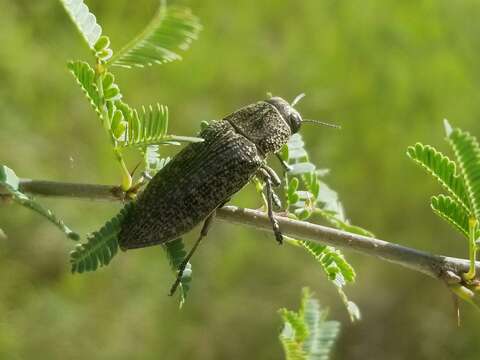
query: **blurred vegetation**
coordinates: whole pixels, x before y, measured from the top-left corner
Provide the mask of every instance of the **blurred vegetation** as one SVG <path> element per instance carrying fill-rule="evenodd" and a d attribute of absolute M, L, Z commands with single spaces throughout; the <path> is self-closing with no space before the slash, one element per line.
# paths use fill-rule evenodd
<path fill-rule="evenodd" d="M 480 3 L 473 1 L 384 1 L 342 2 L 331 0 L 294 2 L 266 0 L 225 3 L 195 0 L 174 2 L 188 5 L 200 17 L 205 28 L 183 61 L 139 71 L 117 71 L 117 80 L 131 105 L 160 102 L 170 105 L 172 134 L 195 135 L 201 121 L 219 118 L 241 106 L 265 97 L 267 90 L 290 100 L 302 91 L 308 95 L 297 108 L 307 117 L 341 123 L 342 131 L 306 126 L 302 129 L 313 163 L 332 169 L 327 182 L 338 191 L 352 221 L 373 231 L 380 238 L 433 252 L 466 257 L 467 246 L 453 230 L 430 213 L 428 197 L 439 190 L 405 155 L 406 147 L 420 140 L 448 153 L 443 138 L 442 118 L 478 136 L 480 132 L 480 56 L 476 47 L 480 31 Z M 66 254 L 72 246 L 42 218 L 17 206 L 0 206 L 0 222 L 9 239 L 0 241 L 0 358 L 22 358 L 209 359 L 279 359 L 283 352 L 277 336 L 282 326 L 276 309 L 296 306 L 299 289 L 307 284 L 331 310 L 330 318 L 341 320 L 343 325 L 335 353 L 337 359 L 477 358 L 480 347 L 476 337 L 478 314 L 468 306 L 463 309 L 463 327 L 457 328 L 450 294 L 442 284 L 395 266 L 351 253 L 345 253 L 358 272 L 357 283 L 347 291 L 363 312 L 363 320 L 351 325 L 340 301 L 314 262 L 303 252 L 276 246 L 270 235 L 219 222 L 194 258 L 195 278 L 188 303 L 181 312 L 167 294 L 172 276 L 160 247 L 136 251 L 117 257 L 109 267 L 95 273 L 71 276 Z M 103 183 L 118 182 L 118 170 L 104 133 L 92 130 L 91 122 L 97 120 L 67 70 L 65 61 L 90 55 L 58 2 L 7 1 L 0 1 L 2 30 L 0 37 L 0 160 L 23 177 Z M 141 29 L 155 12 L 158 1 L 87 1 L 117 49 Z M 120 208 L 118 204 L 49 200 L 45 202 L 82 234 L 96 229 Z M 254 207 L 261 203 L 252 185 L 232 200 L 235 204 Z M 185 238 L 191 244 L 194 236 Z"/>
<path fill-rule="evenodd" d="M 329 360 L 331 352 L 339 333 L 340 325 L 339 321 L 327 321 L 328 311 L 321 308 L 318 300 L 312 295 L 307 287 L 302 290 L 302 296 L 300 306 L 298 312 L 283 308 L 279 310 L 281 316 L 283 321 L 283 328 L 279 338 L 282 343 L 286 360 L 301 360 L 305 359 L 320 360 Z"/>

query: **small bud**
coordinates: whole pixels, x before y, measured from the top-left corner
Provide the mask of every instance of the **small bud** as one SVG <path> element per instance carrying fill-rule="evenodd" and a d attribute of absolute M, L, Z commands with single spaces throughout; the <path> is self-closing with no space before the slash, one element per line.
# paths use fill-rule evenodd
<path fill-rule="evenodd" d="M 299 186 L 299 182 L 298 178 L 294 177 L 293 177 L 290 182 L 289 187 L 289 191 L 293 192 L 297 190 Z"/>
<path fill-rule="evenodd" d="M 95 53 L 96 57 L 100 58 L 101 60 L 106 61 L 112 57 L 113 53 L 114 52 L 110 49 L 108 48 Z"/>
<path fill-rule="evenodd" d="M 119 89 L 117 85 L 113 84 L 112 86 L 104 91 L 104 96 L 106 100 L 111 100 L 109 101 L 117 100 L 121 99 L 122 96 Z"/>
<path fill-rule="evenodd" d="M 110 43 L 110 39 L 106 36 L 104 35 L 100 37 L 94 45 L 94 48 L 96 52 L 99 52 L 109 47 Z"/>
<path fill-rule="evenodd" d="M 116 139 L 120 139 L 123 135 L 127 127 L 127 123 L 126 121 L 122 121 L 115 127 L 117 128 L 112 128 L 113 134 Z"/>
<path fill-rule="evenodd" d="M 116 109 L 111 119 L 111 130 L 114 131 L 120 123 L 120 122 L 124 120 L 124 117 L 122 112 Z"/>
<path fill-rule="evenodd" d="M 107 72 L 104 77 L 103 80 L 103 88 L 105 89 L 109 89 L 112 85 L 113 84 L 115 79 L 113 74 L 109 72 Z"/>
<path fill-rule="evenodd" d="M 297 215 L 299 220 L 304 220 L 310 217 L 311 213 L 306 209 L 302 209 Z"/>

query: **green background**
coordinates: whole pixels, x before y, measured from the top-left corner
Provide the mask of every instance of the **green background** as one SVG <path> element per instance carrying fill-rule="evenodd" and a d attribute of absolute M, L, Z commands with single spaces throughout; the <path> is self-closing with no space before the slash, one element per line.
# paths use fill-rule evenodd
<path fill-rule="evenodd" d="M 289 99 L 304 91 L 307 95 L 297 108 L 304 116 L 342 124 L 342 131 L 308 125 L 302 131 L 313 161 L 320 167 L 332 169 L 327 182 L 339 192 L 351 221 L 372 231 L 382 239 L 433 252 L 465 257 L 467 252 L 466 242 L 430 211 L 427 199 L 441 189 L 404 155 L 407 146 L 421 140 L 448 152 L 441 121 L 447 117 L 453 124 L 480 136 L 479 116 L 480 58 L 478 51 L 480 3 L 476 1 L 345 1 L 331 0 L 279 1 L 234 1 L 194 0 L 185 2 L 200 17 L 205 28 L 183 61 L 142 70 L 114 70 L 125 99 L 134 106 L 158 102 L 169 105 L 171 116 L 170 133 L 194 136 L 201 121 L 219 118 L 244 105 L 264 98 L 267 91 Z M 347 287 L 348 294 L 361 308 L 364 320 L 352 325 L 335 291 L 319 267 L 306 253 L 288 246 L 278 247 L 271 235 L 218 221 L 193 260 L 194 281 L 186 306 L 179 312 L 175 301 L 166 295 L 173 278 L 161 247 L 120 254 L 109 267 L 91 274 L 70 275 L 67 255 L 74 245 L 49 223 L 22 207 L 1 205 L 0 224 L 9 237 L 0 241 L 0 359 L 280 359 L 283 355 L 277 336 L 282 325 L 276 310 L 282 307 L 297 308 L 302 286 L 310 286 L 323 305 L 330 307 L 330 317 L 342 321 L 342 332 L 335 350 L 335 359 L 477 359 L 480 348 L 478 337 L 479 314 L 469 306 L 462 306 L 462 326 L 457 328 L 453 300 L 445 285 L 414 272 L 369 257 L 345 252 L 358 274 L 356 285 Z M 107 137 L 66 67 L 67 59 L 93 59 L 57 1 L 0 0 L 0 162 L 13 168 L 21 177 L 100 183 L 119 183 L 119 174 Z M 156 0 L 87 1 L 116 50 L 140 30 L 156 10 Z M 119 209 L 119 204 L 48 199 L 43 201 L 82 234 L 95 230 Z M 257 208 L 261 203 L 251 185 L 231 201 L 235 204 Z M 185 239 L 190 247 L 199 228 Z"/>

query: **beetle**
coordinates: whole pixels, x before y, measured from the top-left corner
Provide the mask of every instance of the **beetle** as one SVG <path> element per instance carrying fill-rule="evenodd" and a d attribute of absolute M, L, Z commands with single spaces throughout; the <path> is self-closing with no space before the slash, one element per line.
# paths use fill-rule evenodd
<path fill-rule="evenodd" d="M 304 94 L 300 94 L 291 104 L 279 97 L 274 97 L 245 106 L 218 121 L 213 121 L 198 134 L 205 141 L 189 144 L 150 180 L 143 192 L 139 194 L 129 214 L 122 223 L 118 238 L 120 249 L 125 250 L 162 244 L 180 237 L 194 228 L 200 222 L 204 222 L 198 239 L 179 267 L 177 278 L 169 294 L 175 292 L 188 262 L 201 241 L 206 236 L 217 209 L 223 206 L 236 193 L 255 177 L 264 182 L 267 202 L 267 210 L 277 242 L 281 244 L 283 238 L 278 223 L 273 214 L 273 204 L 278 202 L 272 187 L 279 186 L 281 182 L 277 174 L 266 163 L 267 156 L 278 152 L 288 141 L 292 134 L 298 132 L 304 120 L 294 106 Z"/>

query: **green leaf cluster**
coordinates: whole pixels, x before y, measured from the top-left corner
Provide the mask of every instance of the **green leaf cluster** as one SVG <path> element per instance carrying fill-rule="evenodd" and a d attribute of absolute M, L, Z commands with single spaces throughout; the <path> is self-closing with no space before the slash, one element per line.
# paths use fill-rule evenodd
<path fill-rule="evenodd" d="M 373 234 L 367 230 L 357 226 L 352 225 L 346 217 L 344 209 L 340 201 L 337 193 L 329 187 L 323 179 L 330 171 L 326 169 L 317 169 L 315 165 L 310 162 L 303 138 L 299 133 L 292 135 L 287 145 L 282 149 L 281 154 L 282 159 L 290 166 L 291 170 L 285 174 L 286 179 L 284 191 L 285 193 L 287 210 L 295 215 L 298 219 L 303 220 L 308 219 L 314 215 L 318 215 L 325 220 L 339 229 L 366 236 L 373 236 Z"/>
<path fill-rule="evenodd" d="M 181 238 L 179 238 L 172 241 L 165 243 L 163 247 L 167 255 L 172 271 L 173 271 L 176 275 L 180 267 L 187 254 L 184 244 Z M 179 293 L 179 303 L 180 309 L 185 302 L 187 294 L 190 288 L 190 284 L 192 277 L 192 267 L 190 263 L 188 263 L 184 270 L 177 290 Z"/>
<path fill-rule="evenodd" d="M 77 29 L 89 47 L 93 49 L 95 45 L 100 38 L 102 33 L 102 28 L 97 22 L 95 15 L 91 12 L 88 7 L 83 0 L 61 0 L 61 2 L 72 21 L 76 25 Z"/>
<path fill-rule="evenodd" d="M 70 254 L 70 260 L 72 273 L 76 272 L 81 273 L 89 271 L 95 271 L 99 267 L 108 265 L 117 252 L 119 247 L 118 242 L 118 235 L 121 228 L 121 224 L 123 220 L 128 214 L 133 204 L 129 203 L 114 217 L 105 223 L 99 230 L 92 233 L 88 238 L 86 243 L 77 245 L 75 249 Z"/>
<path fill-rule="evenodd" d="M 161 64 L 183 59 L 178 51 L 184 51 L 188 49 L 192 41 L 196 39 L 201 28 L 199 19 L 188 9 L 174 6 L 168 7 L 163 1 L 157 13 L 145 30 L 112 57 L 109 62 L 112 66 L 118 66 L 128 68 L 150 66 L 156 64 Z"/>
<path fill-rule="evenodd" d="M 457 128 L 452 129 L 446 121 L 447 140 L 455 155 L 455 162 L 432 146 L 419 143 L 407 148 L 407 155 L 437 180 L 447 193 L 431 197 L 431 206 L 435 213 L 447 221 L 468 239 L 470 230 L 469 219 L 479 222 L 480 216 L 480 151 L 477 139 L 468 133 Z"/>
<path fill-rule="evenodd" d="M 304 288 L 302 292 L 301 304 L 298 312 L 281 308 L 279 312 L 283 321 L 283 328 L 279 337 L 287 360 L 328 360 L 332 349 L 338 336 L 340 328 L 339 322 L 326 320 L 327 314 L 327 310 L 321 310 L 318 300 L 313 297 L 308 288 Z"/>
<path fill-rule="evenodd" d="M 292 216 L 301 220 L 306 220 L 316 215 L 339 229 L 366 236 L 373 236 L 370 232 L 360 227 L 352 225 L 345 216 L 345 212 L 336 192 L 331 189 L 322 178 L 327 174 L 329 170 L 319 170 L 310 160 L 301 135 L 297 133 L 293 135 L 288 143 L 281 151 L 281 157 L 291 169 L 285 174 L 284 193 L 286 201 L 286 210 Z M 346 260 L 340 251 L 332 247 L 309 242 L 290 239 L 289 243 L 302 247 L 318 261 L 328 278 L 336 288 L 349 313 L 352 321 L 360 318 L 360 313 L 357 306 L 347 298 L 343 288 L 347 283 L 355 282 L 355 272 L 353 268 Z"/>
<path fill-rule="evenodd" d="M 447 137 L 447 141 L 454 153 L 454 161 L 450 158 L 431 146 L 418 143 L 407 148 L 407 155 L 438 181 L 447 194 L 432 195 L 430 203 L 432 211 L 450 224 L 468 240 L 471 265 L 469 273 L 465 275 L 467 281 L 475 276 L 475 263 L 477 248 L 476 241 L 480 235 L 479 229 L 480 213 L 480 147 L 477 139 L 469 133 L 457 128 L 453 128 L 446 119 L 444 123 Z"/>
<path fill-rule="evenodd" d="M 144 172 L 152 176 L 170 160 L 159 155 L 159 144 L 177 145 L 181 142 L 199 142 L 200 138 L 168 134 L 169 113 L 166 105 L 157 104 L 148 106 L 143 106 L 138 110 L 128 104 L 125 100 L 110 68 L 112 66 L 128 68 L 161 64 L 181 59 L 180 52 L 188 49 L 192 41 L 197 38 L 201 27 L 199 20 L 189 9 L 180 7 L 168 7 L 165 1 L 161 1 L 158 12 L 148 26 L 137 36 L 119 51 L 115 54 L 110 46 L 110 38 L 102 33 L 102 29 L 95 17 L 83 0 L 60 0 L 94 57 L 94 64 L 79 60 L 68 62 L 68 68 L 98 117 L 112 145 L 115 158 L 119 163 L 122 175 L 121 187 L 127 196 L 134 197 L 145 179 L 142 175 L 135 185 L 124 159 L 123 152 L 126 147 L 138 150 L 143 159 Z M 132 207 L 128 203 L 121 212 L 109 221 L 100 229 L 89 236 L 86 243 L 78 245 L 71 253 L 72 272 L 94 271 L 99 267 L 108 265 L 118 251 L 118 236 L 122 221 Z M 183 240 L 179 239 L 164 246 L 169 260 L 175 273 L 185 254 Z M 191 267 L 188 267 L 183 276 L 180 288 L 180 304 L 184 303 L 191 276 Z"/>
<path fill-rule="evenodd" d="M 133 146 L 140 150 L 141 154 L 145 155 L 147 146 L 162 144 L 176 144 L 181 142 L 202 141 L 195 137 L 168 135 L 168 108 L 164 105 L 157 104 L 153 106 L 142 107 L 140 111 L 133 108 L 124 101 L 119 87 L 113 74 L 109 69 L 110 66 L 120 66 L 128 68 L 170 62 L 182 58 L 177 52 L 187 50 L 192 41 L 196 39 L 201 28 L 198 18 L 191 13 L 189 9 L 178 7 L 168 7 L 163 0 L 155 17 L 147 27 L 121 50 L 115 54 L 111 48 L 108 36 L 102 34 L 102 28 L 83 0 L 61 0 L 64 7 L 94 55 L 95 61 L 93 67 L 84 61 L 70 61 L 68 67 L 101 121 L 103 127 L 107 133 L 112 144 L 115 157 L 119 163 L 122 174 L 122 187 L 126 192 L 133 186 L 132 179 L 124 160 L 122 153 L 123 148 Z M 156 153 L 159 158 L 158 147 Z"/>
<path fill-rule="evenodd" d="M 89 235 L 86 243 L 78 244 L 70 254 L 71 269 L 72 273 L 80 273 L 94 271 L 103 266 L 107 266 L 118 252 L 119 247 L 118 240 L 118 236 L 121 229 L 121 225 L 125 218 L 129 216 L 135 204 L 134 201 L 126 204 L 118 214 L 108 221 L 98 230 Z M 179 267 L 186 255 L 185 247 L 181 238 L 180 238 L 163 245 L 166 255 L 172 270 L 176 275 Z M 178 290 L 180 295 L 179 303 L 181 308 L 185 301 L 187 293 L 190 288 L 190 284 L 192 276 L 192 268 L 189 262 L 183 274 Z"/>

